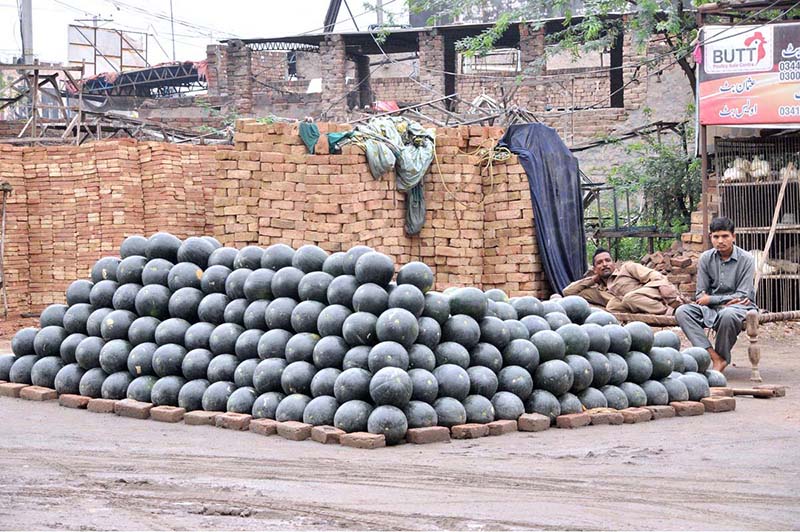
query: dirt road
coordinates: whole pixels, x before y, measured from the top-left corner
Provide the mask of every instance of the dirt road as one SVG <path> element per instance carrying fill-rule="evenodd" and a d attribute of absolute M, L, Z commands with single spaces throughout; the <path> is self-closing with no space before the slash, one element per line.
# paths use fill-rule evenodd
<path fill-rule="evenodd" d="M 510 529 L 531 528 L 582 529 L 800 529 L 800 411 L 797 407 L 800 373 L 795 336 L 778 327 L 771 330 L 762 365 L 765 382 L 792 385 L 785 398 L 765 400 L 738 398 L 736 412 L 631 425 L 590 427 L 574 431 L 556 430 L 423 446 L 405 445 L 371 452 L 202 427 L 160 424 L 61 408 L 55 402 L 35 403 L 0 397 L 0 529 L 341 529 Z M 729 380 L 746 385 L 749 371 L 744 367 L 730 370 Z M 733 359 L 744 364 L 743 337 Z"/>

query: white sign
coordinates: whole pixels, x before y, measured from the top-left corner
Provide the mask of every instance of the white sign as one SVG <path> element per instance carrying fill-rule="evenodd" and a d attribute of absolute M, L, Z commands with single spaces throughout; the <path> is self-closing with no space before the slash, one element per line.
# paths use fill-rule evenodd
<path fill-rule="evenodd" d="M 704 42 L 703 49 L 703 67 L 706 74 L 713 74 L 746 73 L 751 72 L 767 72 L 772 70 L 774 66 L 773 47 L 773 27 L 769 25 L 763 26 L 708 26 L 704 28 L 703 33 Z"/>

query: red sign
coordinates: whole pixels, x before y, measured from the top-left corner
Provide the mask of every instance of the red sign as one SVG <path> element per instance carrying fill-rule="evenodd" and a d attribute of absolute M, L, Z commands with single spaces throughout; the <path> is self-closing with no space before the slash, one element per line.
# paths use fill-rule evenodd
<path fill-rule="evenodd" d="M 699 68 L 698 110 L 700 123 L 704 125 L 762 125 L 800 123 L 800 24 L 795 23 L 755 26 L 707 26 L 702 29 L 702 53 Z"/>

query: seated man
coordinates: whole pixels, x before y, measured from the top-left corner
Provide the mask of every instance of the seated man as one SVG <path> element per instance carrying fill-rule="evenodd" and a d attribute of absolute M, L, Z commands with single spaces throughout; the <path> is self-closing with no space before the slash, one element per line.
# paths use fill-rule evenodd
<path fill-rule="evenodd" d="M 676 312 L 676 319 L 693 346 L 707 349 L 712 359 L 714 369 L 722 372 L 731 360 L 731 350 L 741 330 L 747 311 L 757 308 L 753 302 L 755 297 L 754 284 L 754 259 L 751 254 L 735 245 L 734 223 L 728 217 L 718 217 L 711 221 L 709 229 L 713 249 L 705 251 L 700 258 L 698 268 L 695 302 L 680 306 Z M 712 348 L 703 328 L 712 328 L 717 332 L 715 344 Z"/>
<path fill-rule="evenodd" d="M 591 303 L 603 307 L 612 312 L 643 313 L 660 315 L 671 314 L 674 308 L 683 302 L 677 289 L 659 272 L 628 260 L 617 267 L 608 251 L 600 247 L 594 253 L 592 275 L 572 283 L 563 290 L 563 295 L 579 295 Z"/>

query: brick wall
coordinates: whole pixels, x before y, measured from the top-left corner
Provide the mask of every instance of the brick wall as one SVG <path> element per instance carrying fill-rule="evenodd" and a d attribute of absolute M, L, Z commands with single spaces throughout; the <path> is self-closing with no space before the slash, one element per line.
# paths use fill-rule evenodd
<path fill-rule="evenodd" d="M 546 294 L 546 283 L 538 254 L 527 178 L 517 161 L 495 165 L 493 178 L 479 169 L 473 156 L 464 154 L 502 135 L 501 128 L 467 127 L 440 129 L 437 133 L 437 155 L 440 165 L 426 176 L 424 190 L 428 213 L 420 236 L 410 237 L 404 234 L 404 195 L 395 192 L 393 179 L 373 180 L 361 149 L 348 145 L 340 155 L 329 155 L 324 141 L 318 145 L 318 155 L 307 155 L 293 124 L 259 124 L 254 121 L 238 122 L 234 150 L 218 153 L 221 181 L 214 200 L 214 224 L 217 236 L 229 245 L 240 246 L 255 243 L 263 246 L 282 241 L 294 246 L 313 242 L 331 253 L 364 243 L 390 255 L 399 264 L 422 259 L 435 270 L 438 288 L 456 285 L 476 285 L 485 288 L 500 287 L 513 294 L 524 293 Z M 322 134 L 345 126 L 319 124 Z"/>
<path fill-rule="evenodd" d="M 11 312 L 37 311 L 52 302 L 63 301 L 63 292 L 72 280 L 87 277 L 92 264 L 100 257 L 116 253 L 123 238 L 132 234 L 148 234 L 160 230 L 169 230 L 180 236 L 213 233 L 207 214 L 211 209 L 216 179 L 216 164 L 214 153 L 225 148 L 117 140 L 88 144 L 83 146 L 15 147 L 0 144 L 0 180 L 9 182 L 14 190 L 8 201 L 5 273 Z"/>

